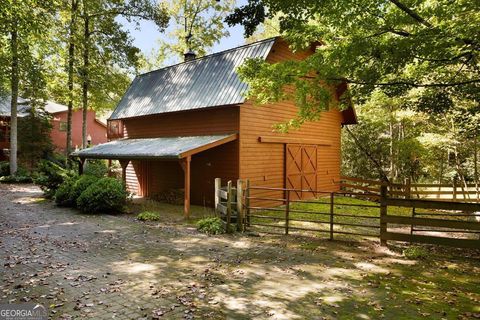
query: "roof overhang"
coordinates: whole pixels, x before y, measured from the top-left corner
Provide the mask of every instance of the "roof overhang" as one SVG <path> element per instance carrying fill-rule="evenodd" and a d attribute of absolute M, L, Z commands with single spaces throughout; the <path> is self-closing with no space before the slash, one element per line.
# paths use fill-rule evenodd
<path fill-rule="evenodd" d="M 100 159 L 133 160 L 147 159 L 168 160 L 178 160 L 232 141 L 238 139 L 237 133 L 233 134 L 202 136 L 170 137 L 153 138 L 131 139 L 124 139 L 116 140 L 77 151 L 73 152 L 70 156 L 86 159 Z"/>

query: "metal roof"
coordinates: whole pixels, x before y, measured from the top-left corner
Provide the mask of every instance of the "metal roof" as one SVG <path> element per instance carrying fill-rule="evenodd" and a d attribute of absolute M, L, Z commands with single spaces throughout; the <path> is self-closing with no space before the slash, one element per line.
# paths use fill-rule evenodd
<path fill-rule="evenodd" d="M 9 117 L 11 116 L 11 96 L 9 95 L 7 96 L 1 96 L 0 99 L 0 116 Z M 26 105 L 28 101 L 20 97 L 18 97 L 17 102 L 18 102 L 17 111 L 17 116 L 19 117 L 23 117 L 27 115 L 28 106 Z"/>
<path fill-rule="evenodd" d="M 247 88 L 247 83 L 241 82 L 235 70 L 248 58 L 258 58 L 265 59 L 273 46 L 276 38 L 266 40 L 239 47 L 175 65 L 140 75 L 135 78 L 109 119 L 118 119 L 146 115 L 188 110 L 225 105 L 239 104 L 245 101 L 244 93 Z"/>
<path fill-rule="evenodd" d="M 51 114 L 68 111 L 68 107 L 65 105 L 59 104 L 52 101 L 46 101 L 45 108 L 44 106 L 45 111 Z"/>
<path fill-rule="evenodd" d="M 180 159 L 189 154 L 193 154 L 224 143 L 235 140 L 238 136 L 235 134 L 228 134 L 224 135 L 200 136 L 172 137 L 151 138 L 133 139 L 124 139 L 116 140 L 106 143 L 97 145 L 92 147 L 73 152 L 70 156 L 76 156 L 82 158 L 119 159 Z"/>

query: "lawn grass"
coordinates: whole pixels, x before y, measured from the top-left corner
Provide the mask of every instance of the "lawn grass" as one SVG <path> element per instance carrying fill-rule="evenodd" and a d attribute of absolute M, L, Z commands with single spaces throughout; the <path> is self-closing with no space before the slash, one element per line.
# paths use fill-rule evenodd
<path fill-rule="evenodd" d="M 334 231 L 341 233 L 357 233 L 365 235 L 370 235 L 375 237 L 379 235 L 379 230 L 380 208 L 379 203 L 373 201 L 346 196 L 335 196 L 334 201 Z M 289 232 L 310 233 L 327 236 L 330 229 L 330 197 L 324 197 L 307 201 L 293 201 L 290 203 L 289 220 Z M 269 232 L 274 232 L 283 233 L 285 224 L 285 205 L 276 207 L 252 212 L 253 216 L 251 220 L 251 224 L 263 224 L 262 228 Z M 388 215 L 408 216 L 412 216 L 412 208 L 388 206 Z M 316 231 L 297 230 L 294 228 L 311 229 Z"/>

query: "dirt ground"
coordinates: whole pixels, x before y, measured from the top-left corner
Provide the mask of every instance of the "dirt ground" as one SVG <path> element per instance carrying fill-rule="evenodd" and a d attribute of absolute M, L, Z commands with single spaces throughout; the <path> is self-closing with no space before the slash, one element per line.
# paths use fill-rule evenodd
<path fill-rule="evenodd" d="M 41 191 L 33 185 L 0 185 L 0 221 L 1 303 L 34 302 L 48 306 L 52 319 L 307 319 L 480 319 L 480 259 L 479 252 L 428 247 L 428 255 L 423 259 L 415 260 L 404 258 L 401 247 L 380 248 L 377 242 L 348 242 L 266 235 L 228 235 L 211 237 L 198 233 L 192 225 L 177 223 L 140 223 L 128 215 L 85 215 L 71 209 L 59 208 L 49 201 L 43 200 Z"/>

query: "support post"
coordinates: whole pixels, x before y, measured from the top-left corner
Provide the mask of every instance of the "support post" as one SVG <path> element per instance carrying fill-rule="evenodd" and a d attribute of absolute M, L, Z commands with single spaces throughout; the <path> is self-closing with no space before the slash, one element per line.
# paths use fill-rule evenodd
<path fill-rule="evenodd" d="M 411 180 L 409 176 L 406 180 L 405 185 L 405 199 L 410 199 L 411 197 Z"/>
<path fill-rule="evenodd" d="M 453 201 L 456 201 L 457 197 L 457 179 L 455 176 L 453 179 Z"/>
<path fill-rule="evenodd" d="M 119 161 L 122 168 L 122 182 L 123 182 L 125 186 L 126 184 L 126 169 L 130 160 L 121 160 Z"/>
<path fill-rule="evenodd" d="M 331 192 L 330 195 L 330 240 L 333 240 L 334 238 L 334 192 Z"/>
<path fill-rule="evenodd" d="M 248 227 L 250 226 L 250 182 L 247 178 L 246 183 L 245 198 L 246 216 L 245 222 Z"/>
<path fill-rule="evenodd" d="M 229 233 L 230 231 L 230 227 L 232 208 L 231 204 L 232 196 L 232 181 L 228 181 L 227 188 L 227 204 L 226 223 L 226 232 Z"/>
<path fill-rule="evenodd" d="M 243 232 L 244 230 L 243 225 L 244 227 L 244 220 L 243 199 L 243 180 L 239 179 L 237 181 L 237 192 L 236 196 L 237 208 L 237 225 L 238 231 Z"/>
<path fill-rule="evenodd" d="M 82 175 L 84 171 L 84 164 L 86 160 L 85 158 L 81 158 L 79 159 L 79 163 L 78 174 L 81 175 Z"/>
<path fill-rule="evenodd" d="M 221 178 L 215 178 L 214 182 L 215 188 L 214 203 L 215 207 L 214 207 L 216 215 L 218 212 L 218 205 L 219 205 L 221 201 L 219 192 L 221 188 Z"/>
<path fill-rule="evenodd" d="M 387 215 L 387 185 L 383 184 L 382 184 L 380 188 L 380 238 L 381 246 L 386 246 L 388 241 L 384 239 L 384 237 L 387 231 L 387 224 L 385 220 L 385 219 Z"/>
<path fill-rule="evenodd" d="M 290 203 L 290 190 L 287 189 L 286 192 L 286 200 L 285 217 L 285 234 L 288 235 L 289 233 L 289 221 Z"/>
<path fill-rule="evenodd" d="M 187 156 L 187 157 L 183 159 L 180 163 L 184 172 L 184 215 L 185 219 L 188 219 L 190 214 L 190 170 L 191 156 Z"/>

